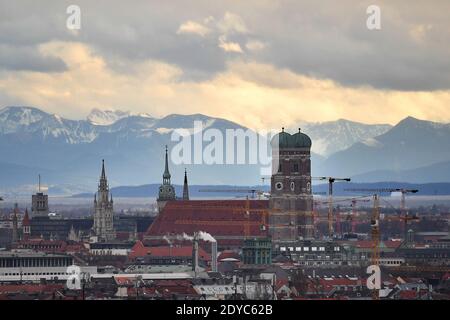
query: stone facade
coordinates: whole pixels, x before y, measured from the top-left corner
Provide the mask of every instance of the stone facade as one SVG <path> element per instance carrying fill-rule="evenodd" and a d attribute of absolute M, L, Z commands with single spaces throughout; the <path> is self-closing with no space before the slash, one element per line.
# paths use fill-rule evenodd
<path fill-rule="evenodd" d="M 163 176 L 163 184 L 160 186 L 159 191 L 157 202 L 160 213 L 162 209 L 165 205 L 167 201 L 177 200 L 176 199 L 175 189 L 171 184 L 171 177 L 168 166 L 168 150 L 166 145 L 165 156 L 165 170 Z"/>
<path fill-rule="evenodd" d="M 104 162 L 103 160 L 102 167 L 102 171 L 98 187 L 98 191 L 94 199 L 94 223 L 93 230 L 95 234 L 100 240 L 107 241 L 113 240 L 115 237 L 114 223 L 113 198 L 109 194 L 109 188 L 106 176 Z"/>

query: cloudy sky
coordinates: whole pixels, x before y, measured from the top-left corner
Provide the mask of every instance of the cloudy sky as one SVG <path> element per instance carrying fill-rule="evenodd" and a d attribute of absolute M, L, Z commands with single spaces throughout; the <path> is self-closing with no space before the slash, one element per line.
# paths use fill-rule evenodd
<path fill-rule="evenodd" d="M 129 110 L 135 112 L 144 112 L 158 117 L 173 113 L 191 114 L 200 113 L 226 118 L 254 128 L 292 126 L 299 121 L 324 121 L 344 118 L 369 123 L 394 123 L 409 115 L 424 119 L 450 122 L 450 0 L 347 1 L 254 0 L 236 1 L 168 1 L 134 0 L 127 1 L 97 0 L 46 1 L 0 0 L 0 108 L 9 105 L 30 105 L 74 119 L 84 118 L 92 108 Z M 81 8 L 81 30 L 68 30 L 66 8 L 73 3 Z M 373 3 L 381 8 L 381 30 L 368 30 L 366 8 Z"/>

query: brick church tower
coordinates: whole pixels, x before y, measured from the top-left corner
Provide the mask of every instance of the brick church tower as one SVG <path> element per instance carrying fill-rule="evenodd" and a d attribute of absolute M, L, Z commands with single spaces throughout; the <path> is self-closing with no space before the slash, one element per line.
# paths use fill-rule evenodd
<path fill-rule="evenodd" d="M 271 213 L 269 220 L 269 232 L 272 237 L 272 242 L 291 242 L 303 239 L 313 239 L 314 234 L 313 215 L 313 199 L 311 187 L 311 167 L 310 152 L 312 143 L 310 138 L 299 130 L 298 132 L 292 135 L 284 131 L 284 129 L 271 140 L 272 150 L 272 166 L 271 189 L 270 205 Z"/>

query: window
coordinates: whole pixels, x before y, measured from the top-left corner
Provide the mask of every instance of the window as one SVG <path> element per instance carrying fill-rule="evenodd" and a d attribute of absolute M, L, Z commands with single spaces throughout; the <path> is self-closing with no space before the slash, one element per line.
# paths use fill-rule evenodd
<path fill-rule="evenodd" d="M 309 251 L 309 247 L 305 247 L 304 246 L 303 251 Z"/>
<path fill-rule="evenodd" d="M 325 251 L 325 247 L 319 247 L 319 251 Z"/>
<path fill-rule="evenodd" d="M 313 251 L 317 251 L 317 247 L 312 247 L 311 250 Z"/>
<path fill-rule="evenodd" d="M 293 172 L 299 172 L 299 167 L 298 163 L 294 163 L 293 168 Z"/>

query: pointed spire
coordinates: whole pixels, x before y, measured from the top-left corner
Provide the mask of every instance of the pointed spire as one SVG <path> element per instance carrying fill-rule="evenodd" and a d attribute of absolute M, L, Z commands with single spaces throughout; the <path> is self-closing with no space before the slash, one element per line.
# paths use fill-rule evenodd
<path fill-rule="evenodd" d="M 102 168 L 101 179 L 105 179 L 106 181 L 105 167 L 104 163 L 104 159 L 102 159 Z"/>
<path fill-rule="evenodd" d="M 110 198 L 110 202 L 113 203 L 113 197 L 111 192 Z"/>
<path fill-rule="evenodd" d="M 185 168 L 184 182 L 183 189 L 183 200 L 189 200 L 189 191 L 188 187 L 187 172 Z"/>
<path fill-rule="evenodd" d="M 168 148 L 166 144 L 165 149 L 165 170 L 163 176 L 163 184 L 170 184 L 170 179 L 171 177 L 168 166 Z"/>
<path fill-rule="evenodd" d="M 99 192 L 102 191 L 109 191 L 108 184 L 106 176 L 105 163 L 103 159 L 102 161 L 102 170 L 99 185 L 99 189 L 98 187 Z"/>

